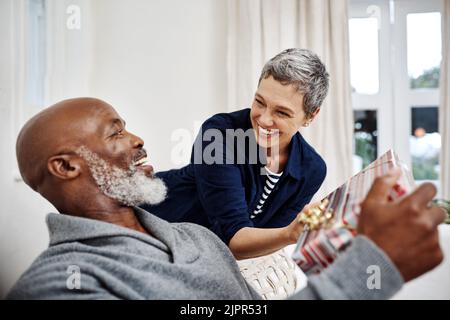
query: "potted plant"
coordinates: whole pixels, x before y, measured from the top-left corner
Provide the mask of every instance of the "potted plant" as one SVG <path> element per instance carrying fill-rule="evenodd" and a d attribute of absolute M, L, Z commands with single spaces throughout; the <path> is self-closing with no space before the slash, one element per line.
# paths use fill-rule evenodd
<path fill-rule="evenodd" d="M 434 202 L 433 203 L 441 207 L 446 210 L 447 214 L 447 218 L 445 222 L 446 224 L 450 224 L 450 201 L 445 200 L 441 199 L 436 199 L 432 201 Z"/>

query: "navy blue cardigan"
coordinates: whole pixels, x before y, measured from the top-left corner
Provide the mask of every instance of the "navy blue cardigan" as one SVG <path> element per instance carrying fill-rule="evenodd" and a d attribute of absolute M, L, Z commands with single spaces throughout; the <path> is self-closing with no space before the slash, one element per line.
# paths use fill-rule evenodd
<path fill-rule="evenodd" d="M 290 150 L 289 157 L 282 176 L 264 205 L 264 211 L 251 220 L 250 215 L 256 207 L 263 191 L 265 177 L 261 175 L 261 168 L 265 165 L 259 159 L 256 164 L 249 161 L 249 148 L 234 147 L 239 152 L 244 152 L 246 161 L 239 163 L 229 164 L 224 159 L 223 164 L 208 164 L 203 161 L 198 164 L 194 164 L 194 153 L 205 149 L 210 142 L 204 142 L 200 135 L 194 145 L 190 164 L 182 168 L 156 173 L 156 176 L 164 180 L 168 187 L 168 197 L 164 202 L 158 205 L 142 205 L 144 209 L 170 222 L 193 222 L 207 227 L 216 234 L 227 244 L 238 230 L 245 227 L 269 228 L 284 227 L 294 220 L 297 214 L 311 199 L 320 187 L 326 175 L 326 166 L 323 160 L 298 132 L 293 137 L 290 143 Z M 241 129 L 246 130 L 251 128 L 250 109 L 246 109 L 234 112 L 217 114 L 205 121 L 202 126 L 201 132 L 211 129 L 217 129 L 226 137 L 226 129 Z"/>

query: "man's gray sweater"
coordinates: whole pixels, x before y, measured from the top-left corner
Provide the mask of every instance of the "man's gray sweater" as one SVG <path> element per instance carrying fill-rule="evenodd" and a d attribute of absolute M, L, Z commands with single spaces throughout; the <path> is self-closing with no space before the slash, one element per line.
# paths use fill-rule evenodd
<path fill-rule="evenodd" d="M 50 239 L 49 248 L 41 254 L 21 277 L 7 296 L 8 299 L 257 299 L 261 298 L 243 278 L 233 256 L 225 244 L 209 230 L 201 226 L 189 223 L 169 223 L 139 208 L 135 208 L 136 216 L 152 236 L 112 224 L 95 220 L 51 213 L 47 217 Z M 402 277 L 387 256 L 367 238 L 358 235 L 351 245 L 330 267 L 320 274 L 309 278 L 307 287 L 292 297 L 292 299 L 379 299 L 388 298 L 401 288 L 403 282 Z M 380 289 L 369 289 L 367 285 L 368 274 L 366 269 L 372 265 L 378 266 L 381 278 Z"/>

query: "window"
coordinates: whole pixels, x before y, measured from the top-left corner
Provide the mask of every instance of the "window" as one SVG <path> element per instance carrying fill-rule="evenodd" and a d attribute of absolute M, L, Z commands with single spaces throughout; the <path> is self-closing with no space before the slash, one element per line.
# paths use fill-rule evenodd
<path fill-rule="evenodd" d="M 12 108 L 13 132 L 16 137 L 25 121 L 42 109 L 45 104 L 47 73 L 47 13 L 48 9 L 46 0 L 18 0 L 12 2 L 12 35 L 12 64 L 14 69 L 12 83 L 12 89 L 13 103 Z M 17 167 L 13 168 L 13 176 L 16 181 L 21 181 L 21 177 Z M 12 154 L 11 163 L 16 164 L 15 156 Z"/>
<path fill-rule="evenodd" d="M 349 35 L 352 94 L 355 124 L 354 136 L 355 170 L 360 169 L 372 159 L 374 151 L 377 157 L 392 147 L 412 170 L 416 181 L 431 180 L 439 186 L 439 168 L 440 136 L 438 130 L 439 79 L 441 55 L 441 18 L 442 4 L 441 0 L 351 0 L 350 5 Z"/>
<path fill-rule="evenodd" d="M 25 84 L 26 99 L 25 103 L 30 106 L 36 108 L 42 108 L 44 104 L 45 92 L 46 64 L 46 0 L 27 0 L 27 28 L 26 32 L 27 36 L 26 59 L 26 86 Z"/>
<path fill-rule="evenodd" d="M 410 89 L 439 88 L 439 79 L 441 55 L 441 21 L 439 12 L 428 12 L 426 13 L 412 13 L 407 15 L 407 46 L 408 68 L 408 73 L 410 80 Z"/>
<path fill-rule="evenodd" d="M 379 70 L 378 61 L 378 20 L 375 18 L 354 18 L 349 20 L 350 54 L 350 64 L 352 91 L 362 94 L 377 94 L 379 87 L 379 83 L 378 74 Z"/>
<path fill-rule="evenodd" d="M 355 110 L 354 113 L 354 148 L 355 152 L 354 159 L 355 162 L 354 167 L 355 174 L 375 160 L 377 157 L 377 138 L 378 134 L 377 129 L 377 110 Z"/>
<path fill-rule="evenodd" d="M 412 161 L 412 168 L 415 179 L 420 180 L 438 180 L 439 176 L 439 160 L 441 145 L 441 137 L 438 131 L 438 106 L 423 106 L 421 107 L 411 107 L 411 123 L 412 131 L 410 134 L 410 149 Z"/>

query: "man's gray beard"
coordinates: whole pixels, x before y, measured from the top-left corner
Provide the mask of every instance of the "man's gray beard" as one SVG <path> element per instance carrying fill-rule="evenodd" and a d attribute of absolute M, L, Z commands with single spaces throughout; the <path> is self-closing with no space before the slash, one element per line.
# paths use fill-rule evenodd
<path fill-rule="evenodd" d="M 87 163 L 93 178 L 103 193 L 109 197 L 118 201 L 122 204 L 128 206 L 137 206 L 143 204 L 157 204 L 163 201 L 166 197 L 167 189 L 163 181 L 158 178 L 148 178 L 143 171 L 138 170 L 132 164 L 128 170 L 122 169 L 116 166 L 110 164 L 95 153 L 90 150 L 84 146 L 77 149 L 77 154 L 83 158 Z"/>

